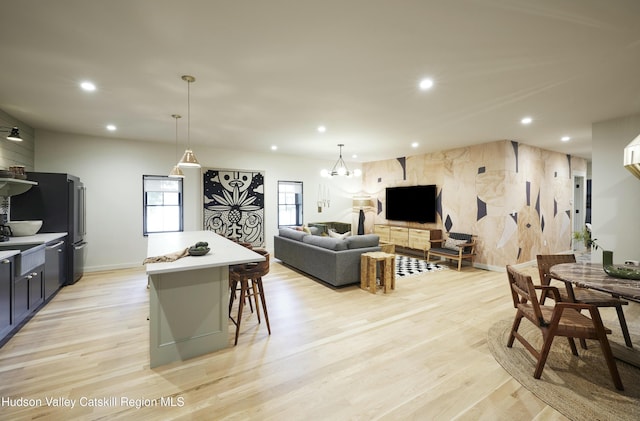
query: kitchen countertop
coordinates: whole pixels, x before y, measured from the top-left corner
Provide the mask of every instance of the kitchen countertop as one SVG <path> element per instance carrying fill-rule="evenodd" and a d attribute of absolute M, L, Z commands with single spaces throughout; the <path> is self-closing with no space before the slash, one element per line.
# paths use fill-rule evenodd
<path fill-rule="evenodd" d="M 10 257 L 20 254 L 20 250 L 7 250 L 5 251 L 0 251 L 0 260 L 9 258 Z"/>
<path fill-rule="evenodd" d="M 263 256 L 251 250 L 210 231 L 192 231 L 183 232 L 156 234 L 149 234 L 147 257 L 160 256 L 176 252 L 192 245 L 199 241 L 207 241 L 211 250 L 206 256 L 187 256 L 173 262 L 153 263 L 146 264 L 146 271 L 148 275 L 183 271 L 261 261 L 266 260 Z"/>
<path fill-rule="evenodd" d="M 20 254 L 21 250 L 17 248 L 15 250 L 10 248 L 14 246 L 17 247 L 28 245 L 33 245 L 35 246 L 48 243 L 57 240 L 66 236 L 67 232 L 63 232 L 59 233 L 47 233 L 37 234 L 30 236 L 26 236 L 12 237 L 7 241 L 0 242 L 0 260 L 5 259 Z"/>
<path fill-rule="evenodd" d="M 29 244 L 37 245 L 44 244 L 60 239 L 68 234 L 65 232 L 58 233 L 46 233 L 36 234 L 31 236 L 27 236 L 11 237 L 8 241 L 0 242 L 0 247 L 5 248 L 5 249 L 9 246 L 16 246 L 31 245 Z"/>

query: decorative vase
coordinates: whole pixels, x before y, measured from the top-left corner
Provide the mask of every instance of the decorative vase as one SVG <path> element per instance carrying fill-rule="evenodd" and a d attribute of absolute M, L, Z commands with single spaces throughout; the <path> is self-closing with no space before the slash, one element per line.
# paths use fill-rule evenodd
<path fill-rule="evenodd" d="M 603 250 L 603 268 L 614 265 L 613 264 L 613 251 L 609 250 Z"/>

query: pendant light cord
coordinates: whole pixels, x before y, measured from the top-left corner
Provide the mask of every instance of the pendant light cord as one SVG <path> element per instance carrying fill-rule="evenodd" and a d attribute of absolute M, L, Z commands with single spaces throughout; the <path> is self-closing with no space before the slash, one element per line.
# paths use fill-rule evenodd
<path fill-rule="evenodd" d="M 178 118 L 180 118 L 180 116 L 176 115 L 174 115 L 175 121 L 175 152 L 176 162 L 178 159 Z"/>
<path fill-rule="evenodd" d="M 188 149 L 192 149 L 190 147 L 190 87 L 191 81 L 187 79 L 188 89 L 188 98 L 187 121 L 188 125 L 187 134 L 187 145 Z"/>

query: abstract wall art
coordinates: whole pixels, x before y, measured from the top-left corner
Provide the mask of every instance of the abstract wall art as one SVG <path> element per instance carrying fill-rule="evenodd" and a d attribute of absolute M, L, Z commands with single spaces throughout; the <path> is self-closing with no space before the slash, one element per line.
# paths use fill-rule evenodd
<path fill-rule="evenodd" d="M 264 172 L 260 171 L 223 169 L 203 169 L 203 228 L 217 233 L 225 237 L 236 241 L 249 243 L 256 247 L 264 247 Z"/>

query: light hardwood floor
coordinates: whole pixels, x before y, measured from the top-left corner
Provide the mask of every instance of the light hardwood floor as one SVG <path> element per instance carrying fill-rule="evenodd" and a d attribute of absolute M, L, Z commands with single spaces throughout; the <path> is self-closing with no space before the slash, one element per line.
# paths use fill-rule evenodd
<path fill-rule="evenodd" d="M 80 282 L 64 289 L 0 350 L 0 398 L 31 399 L 24 407 L 0 405 L 0 419 L 60 419 L 309 420 L 450 420 L 562 420 L 566 418 L 534 397 L 498 365 L 487 348 L 486 331 L 495 321 L 513 317 L 505 274 L 464 267 L 462 272 L 451 270 L 399 279 L 394 293 L 373 295 L 354 286 L 335 291 L 273 261 L 270 274 L 264 280 L 272 332 L 270 337 L 264 324 L 258 326 L 255 316 L 246 313 L 238 345 L 195 359 L 149 369 L 148 292 L 143 268 L 86 274 Z M 47 398 L 67 398 L 75 400 L 75 408 L 48 406 Z M 639 305 L 624 309 L 631 324 L 640 321 Z M 614 312 L 603 311 L 603 318 L 616 320 Z M 526 268 L 528 272 L 537 277 L 536 268 Z M 233 324 L 229 339 L 232 345 Z M 175 406 L 167 406 L 171 398 Z"/>

